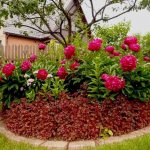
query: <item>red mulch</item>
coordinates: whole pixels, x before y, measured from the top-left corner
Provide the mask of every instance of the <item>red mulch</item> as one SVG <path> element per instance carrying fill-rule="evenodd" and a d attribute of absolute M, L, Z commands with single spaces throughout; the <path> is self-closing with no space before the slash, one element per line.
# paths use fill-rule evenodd
<path fill-rule="evenodd" d="M 110 100 L 106 100 L 102 102 L 100 112 L 102 117 L 100 122 L 102 123 L 103 127 L 106 127 L 113 131 L 114 135 L 119 135 L 133 131 L 147 126 L 150 125 L 150 102 L 145 103 L 137 100 L 128 100 L 125 96 L 121 96 L 121 95 L 117 97 L 115 101 Z"/>
<path fill-rule="evenodd" d="M 88 99 L 81 95 L 70 95 L 62 93 L 57 101 L 54 101 L 51 96 L 47 97 L 48 101 L 43 101 L 42 97 L 38 96 L 37 100 L 31 103 L 27 103 L 26 99 L 22 99 L 21 103 L 19 104 L 12 103 L 11 108 L 5 112 L 4 116 L 4 120 L 6 125 L 9 130 L 17 134 L 22 135 L 29 137 L 35 137 L 43 139 L 57 138 L 57 139 L 73 141 L 73 140 L 86 139 L 95 139 L 99 137 L 100 133 L 100 127 L 105 127 L 113 131 L 114 135 L 119 135 L 133 131 L 144 127 L 150 125 L 150 103 L 143 103 L 137 100 L 129 100 L 125 97 L 121 95 L 117 97 L 115 101 L 109 100 L 105 100 L 99 105 L 98 101 Z"/>
<path fill-rule="evenodd" d="M 100 115 L 99 111 L 100 109 L 99 105 L 97 101 L 91 101 L 88 99 L 81 96 L 77 96 L 75 97 L 62 93 L 59 98 L 59 100 L 55 101 L 49 96 L 49 102 L 42 100 L 37 100 L 31 103 L 30 104 L 26 102 L 26 99 L 22 99 L 21 103 L 19 104 L 12 103 L 10 110 L 7 110 L 4 116 L 4 120 L 6 125 L 9 130 L 17 134 L 22 135 L 29 137 L 35 137 L 43 139 L 57 138 L 63 140 L 70 140 L 68 141 L 83 139 L 95 139 L 99 136 L 100 128 Z"/>

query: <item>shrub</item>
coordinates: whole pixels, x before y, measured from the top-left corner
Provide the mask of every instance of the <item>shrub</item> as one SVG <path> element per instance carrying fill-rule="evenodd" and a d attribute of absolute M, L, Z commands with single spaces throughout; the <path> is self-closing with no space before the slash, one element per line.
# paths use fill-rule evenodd
<path fill-rule="evenodd" d="M 111 48 L 111 51 L 106 50 L 108 51 L 102 49 L 98 51 L 90 52 L 87 56 L 83 57 L 82 62 L 80 66 L 76 72 L 74 74 L 74 79 L 71 78 L 71 80 L 74 80 L 74 83 L 82 83 L 85 78 L 88 85 L 88 96 L 96 98 L 101 101 L 107 97 L 111 97 L 111 99 L 115 99 L 113 98 L 120 93 L 122 93 L 128 96 L 132 99 L 138 98 L 142 101 L 145 101 L 150 100 L 150 86 L 149 77 L 150 79 L 149 73 L 150 73 L 148 60 L 147 62 L 143 62 L 143 55 L 142 51 L 134 51 L 129 49 L 128 45 L 133 44 L 139 44 L 139 42 L 136 37 L 132 36 L 131 36 L 124 38 L 124 44 L 128 44 L 126 51 L 122 50 L 121 54 L 115 56 L 114 54 L 112 57 L 112 51 L 114 51 L 114 47 L 107 46 L 107 50 L 109 47 Z M 111 86 L 109 83 L 109 87 L 112 86 L 109 89 L 107 85 L 106 87 L 106 82 L 102 82 L 104 81 L 99 77 L 103 74 L 107 74 L 110 76 L 118 76 L 123 79 L 123 81 L 128 83 L 122 88 L 119 88 L 122 90 L 117 90 L 117 91 L 112 88 L 114 85 L 113 81 Z M 129 71 L 130 73 L 127 72 Z M 133 78 L 128 78 L 131 77 Z"/>
<path fill-rule="evenodd" d="M 30 100 L 28 101 L 32 101 L 35 99 L 35 95 L 40 89 L 41 91 L 42 85 L 46 82 L 43 80 L 51 80 L 51 74 L 53 74 L 53 72 L 51 71 L 55 70 L 55 67 L 51 66 L 50 62 L 49 64 L 49 68 L 47 64 L 44 68 L 48 68 L 48 72 L 46 69 L 41 69 L 40 63 L 37 65 L 37 62 L 33 62 L 31 66 L 31 62 L 28 60 L 22 61 L 24 62 L 17 61 L 14 63 L 9 63 L 2 66 L 2 70 L 0 71 L 0 75 L 3 80 L 1 81 L 0 86 L 1 84 L 0 89 L 1 95 L 0 99 L 3 103 L 9 107 L 11 101 L 19 101 L 19 99 L 25 96 Z M 36 71 L 37 66 L 38 68 Z"/>
<path fill-rule="evenodd" d="M 119 51 L 115 49 L 118 47 L 118 46 L 112 46 L 110 43 L 103 48 L 105 41 L 100 38 L 96 38 L 88 42 L 90 43 L 85 43 L 75 39 L 74 43 L 64 48 L 61 57 L 51 58 L 51 55 L 47 55 L 50 53 L 43 53 L 47 49 L 41 50 L 37 60 L 31 64 L 30 59 L 22 62 L 17 62 L 14 64 L 6 64 L 3 68 L 0 74 L 3 78 L 0 89 L 2 93 L 2 97 L 1 100 L 8 105 L 15 99 L 19 99 L 24 96 L 28 98 L 30 102 L 34 101 L 36 93 L 41 90 L 45 92 L 50 91 L 55 98 L 57 98 L 59 94 L 59 90 L 62 91 L 75 92 L 80 90 L 80 85 L 86 82 L 88 86 L 87 91 L 88 97 L 97 99 L 100 101 L 108 97 L 115 100 L 115 96 L 120 94 L 128 95 L 130 99 L 138 98 L 143 101 L 148 101 L 150 96 L 150 92 L 149 87 L 150 87 L 149 76 L 149 65 L 147 57 L 143 59 L 143 52 L 140 48 L 139 40 L 134 36 L 128 36 L 123 39 L 123 42 L 120 43 L 124 44 L 123 48 L 119 43 Z M 110 83 L 101 79 L 102 74 L 108 74 L 114 82 Z M 121 80 L 125 84 L 121 84 Z M 119 83 L 119 87 L 115 86 Z M 52 47 L 53 43 L 50 44 Z"/>
<path fill-rule="evenodd" d="M 101 26 L 97 25 L 94 29 L 95 35 L 95 37 L 99 37 L 103 39 L 104 46 L 111 45 L 116 46 L 117 50 L 118 49 L 121 42 L 123 41 L 124 37 L 126 37 L 128 32 L 129 32 L 130 28 L 130 23 L 124 22 L 122 22 L 115 25 L 111 26 Z"/>
<path fill-rule="evenodd" d="M 150 79 L 149 81 L 150 77 L 150 66 L 149 64 L 145 64 L 142 66 L 139 65 L 136 69 L 136 70 L 130 73 L 123 73 L 123 76 L 126 81 L 126 85 L 124 89 L 123 90 L 123 94 L 127 96 L 129 97 L 127 98 L 134 99 L 138 99 L 142 101 L 149 101 L 150 99 Z"/>
<path fill-rule="evenodd" d="M 143 35 L 137 34 L 136 36 L 138 37 L 139 41 L 141 44 L 141 50 L 143 51 L 143 55 L 146 56 L 150 57 L 150 33 L 145 34 L 147 35 Z"/>

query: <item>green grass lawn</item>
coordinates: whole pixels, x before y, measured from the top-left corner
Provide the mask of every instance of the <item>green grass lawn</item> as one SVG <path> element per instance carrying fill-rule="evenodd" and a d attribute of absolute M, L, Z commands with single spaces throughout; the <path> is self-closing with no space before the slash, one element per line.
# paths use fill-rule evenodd
<path fill-rule="evenodd" d="M 111 144 L 97 147 L 96 150 L 150 150 L 150 135 L 144 135 L 144 136 L 132 140 L 128 140 L 120 143 Z M 0 135 L 0 150 L 47 150 L 46 148 L 38 147 L 34 147 L 29 144 L 21 143 L 16 142 L 8 140 L 6 137 L 1 134 Z M 94 150 L 92 149 L 94 148 L 90 149 L 90 148 L 88 149 L 87 148 L 83 150 Z"/>
<path fill-rule="evenodd" d="M 150 150 L 150 135 L 144 135 L 144 136 L 137 138 L 136 138 L 132 140 L 128 140 L 123 142 L 112 144 L 110 144 L 102 146 L 97 147 L 96 150 Z"/>
<path fill-rule="evenodd" d="M 34 147 L 29 144 L 20 143 L 8 140 L 6 137 L 1 134 L 0 135 L 0 150 L 48 150 L 45 148 L 38 147 L 40 148 Z"/>

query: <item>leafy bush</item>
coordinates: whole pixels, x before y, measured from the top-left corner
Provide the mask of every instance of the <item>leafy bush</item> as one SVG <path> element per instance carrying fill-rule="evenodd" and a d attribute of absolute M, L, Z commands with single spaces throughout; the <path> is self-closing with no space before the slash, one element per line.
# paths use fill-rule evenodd
<path fill-rule="evenodd" d="M 133 99 L 140 99 L 142 101 L 149 101 L 150 99 L 150 64 L 145 64 L 141 67 L 140 65 L 134 72 L 128 73 L 124 73 L 123 75 L 126 81 L 126 86 L 123 90 L 123 94 L 127 96 L 128 98 Z"/>
<path fill-rule="evenodd" d="M 115 99 L 113 98 L 120 93 L 123 93 L 128 96 L 132 99 L 139 99 L 142 101 L 146 101 L 150 100 L 150 80 L 149 82 L 150 76 L 149 63 L 145 61 L 143 61 L 143 55 L 142 51 L 141 51 L 138 46 L 138 51 L 134 51 L 133 46 L 132 48 L 127 46 L 127 49 L 122 51 L 119 56 L 113 56 L 112 58 L 112 52 L 108 52 L 103 50 L 93 52 L 83 59 L 83 63 L 79 69 L 78 70 L 78 74 L 83 75 L 87 80 L 89 88 L 88 87 L 89 96 L 92 97 L 102 100 L 108 97 L 111 97 L 111 99 Z M 107 87 L 105 83 L 101 78 L 102 74 L 106 74 L 110 76 L 118 76 L 123 79 L 125 80 L 125 87 L 121 90 L 117 92 L 112 91 L 114 90 L 107 89 Z M 132 41 L 131 42 L 126 44 L 138 45 L 137 40 L 135 37 L 128 37 L 124 39 L 124 43 L 128 41 Z M 114 88 L 115 84 L 114 82 L 111 86 Z M 121 66 L 121 63 L 124 63 L 123 66 Z"/>
<path fill-rule="evenodd" d="M 50 81 L 52 76 L 56 70 L 57 65 L 56 67 L 53 62 L 53 61 L 49 59 L 47 60 L 42 61 L 45 55 L 46 54 L 41 52 L 40 56 L 38 56 L 38 59 L 34 62 L 30 63 L 30 59 L 22 62 L 18 61 L 14 62 L 14 64 L 11 63 L 4 65 L 2 69 L 0 74 L 1 78 L 0 84 L 1 84 L 0 90 L 1 94 L 1 96 L 0 98 L 2 102 L 9 107 L 12 100 L 13 101 L 15 100 L 19 101 L 19 99 L 23 97 L 27 97 L 29 101 L 29 102 L 34 101 L 36 93 L 40 90 L 41 90 L 45 83 L 46 82 L 52 84 L 52 87 L 51 85 L 47 85 L 52 88 L 53 88 L 53 83 Z M 46 74 L 44 78 L 42 76 L 40 80 L 37 74 L 40 68 L 46 68 L 41 70 L 45 70 L 48 74 Z M 11 65 L 15 65 L 15 69 L 13 70 L 11 70 Z M 41 79 L 43 78 L 44 80 Z"/>
<path fill-rule="evenodd" d="M 138 34 L 136 35 L 138 38 L 141 44 L 142 49 L 144 57 L 145 56 L 146 56 L 150 57 L 150 33 L 145 34 L 147 35 L 142 35 Z"/>
<path fill-rule="evenodd" d="M 43 44 L 40 48 L 40 54 L 37 60 L 33 60 L 37 58 L 33 55 L 29 59 L 22 62 L 17 62 L 14 64 L 7 64 L 3 66 L 1 74 L 2 78 L 0 81 L 1 83 L 0 92 L 1 90 L 1 99 L 5 104 L 9 106 L 11 101 L 19 99 L 22 97 L 28 98 L 28 101 L 31 102 L 35 100 L 36 93 L 39 91 L 43 91 L 43 94 L 50 91 L 54 98 L 57 99 L 60 92 L 65 91 L 72 92 L 80 91 L 81 85 L 85 83 L 88 85 L 86 89 L 88 97 L 96 98 L 97 100 L 101 101 L 106 98 L 110 97 L 111 99 L 115 99 L 115 96 L 119 95 L 120 93 L 125 95 L 132 99 L 138 98 L 142 101 L 150 101 L 150 80 L 149 82 L 150 76 L 149 61 L 143 60 L 143 51 L 141 46 L 138 40 L 135 36 L 129 36 L 123 39 L 123 43 L 121 40 L 122 45 L 116 46 L 116 48 L 111 45 L 107 45 L 106 48 L 102 48 L 105 43 L 103 39 L 97 38 L 92 40 L 87 43 L 82 42 L 77 39 L 73 40 L 75 45 L 69 45 L 62 50 L 60 46 L 60 54 L 52 56 L 50 52 L 51 50 L 46 53 L 43 52 Z M 55 43 L 51 43 L 51 47 L 53 47 Z M 102 78 L 105 75 L 107 79 Z M 118 50 L 115 49 L 119 46 Z M 77 45 L 78 47 L 74 46 Z"/>
<path fill-rule="evenodd" d="M 99 37 L 103 39 L 104 41 L 104 46 L 109 45 L 118 46 L 116 47 L 117 49 L 120 45 L 120 44 L 124 38 L 125 36 L 126 38 L 128 31 L 129 33 L 130 27 L 130 23 L 126 22 L 122 22 L 115 25 L 111 26 L 105 26 L 107 25 L 100 27 L 102 26 L 97 25 L 94 29 L 95 37 Z"/>
<path fill-rule="evenodd" d="M 115 76 L 116 72 L 116 66 L 118 69 L 118 65 L 115 62 L 116 59 L 110 59 L 106 52 L 101 51 L 101 52 L 93 54 L 92 55 L 89 60 L 88 62 L 87 59 L 79 69 L 78 72 L 84 76 L 85 79 L 86 77 L 88 84 L 88 96 L 90 97 L 97 98 L 99 100 L 105 99 L 106 97 L 111 96 L 111 92 L 107 90 L 104 86 L 103 82 L 100 77 L 102 73 L 114 74 Z M 101 57 L 102 55 L 103 57 L 103 58 Z"/>
<path fill-rule="evenodd" d="M 149 90 L 150 85 L 149 78 L 150 78 L 149 73 L 150 72 L 149 68 L 149 63 L 144 61 L 143 60 L 143 54 L 141 50 L 137 49 L 133 49 L 133 47 L 128 47 L 126 44 L 126 50 L 121 50 L 120 48 L 120 52 L 121 52 L 119 56 L 112 56 L 112 52 L 109 52 L 105 50 L 101 50 L 92 52 L 88 51 L 88 55 L 84 56 L 81 61 L 81 64 L 77 71 L 74 74 L 74 79 L 70 78 L 69 83 L 72 85 L 76 86 L 77 83 L 81 83 L 86 81 L 88 84 L 88 96 L 91 97 L 96 98 L 101 101 L 102 100 L 108 97 L 111 97 L 111 99 L 115 99 L 113 98 L 120 93 L 124 93 L 125 95 L 129 96 L 129 98 L 133 99 L 137 98 L 143 101 L 145 101 L 150 100 L 150 94 Z M 103 74 L 107 74 L 110 76 L 120 76 L 117 78 L 123 78 L 125 81 L 125 88 L 117 92 L 112 91 L 107 89 L 106 86 L 106 82 L 103 81 L 101 77 Z M 131 45 L 132 43 L 131 44 L 126 41 L 136 42 L 132 45 L 138 45 L 137 40 L 135 37 L 127 37 L 129 38 L 125 38 L 124 42 L 126 42 Z M 129 59 L 129 63 L 128 61 L 126 63 L 126 57 L 127 59 L 131 57 L 129 56 L 133 56 L 133 62 Z M 120 62 L 121 58 L 124 62 L 125 61 L 122 67 L 121 66 Z M 134 73 L 134 76 L 132 79 L 127 77 L 127 73 L 130 77 Z M 74 80 L 74 84 L 72 84 L 71 80 Z M 123 60 L 123 56 L 125 56 L 125 60 Z M 134 63 L 132 67 L 130 63 Z M 138 85 L 140 86 L 135 85 L 137 84 L 137 80 L 138 80 Z M 139 74 L 139 70 L 140 68 L 140 72 Z M 147 85 L 145 84 L 147 81 Z M 109 85 L 112 86 L 114 85 Z"/>

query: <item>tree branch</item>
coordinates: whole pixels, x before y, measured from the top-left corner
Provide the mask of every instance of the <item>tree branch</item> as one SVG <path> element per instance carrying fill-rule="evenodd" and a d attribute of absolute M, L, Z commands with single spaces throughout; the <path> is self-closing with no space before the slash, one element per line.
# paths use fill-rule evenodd
<path fill-rule="evenodd" d="M 94 12 L 94 8 L 93 1 L 91 0 L 89 0 L 91 5 L 91 8 L 92 16 L 95 20 Z"/>
<path fill-rule="evenodd" d="M 65 43 L 52 31 L 48 22 L 47 21 L 46 19 L 45 21 L 45 15 L 44 17 L 38 9 L 36 11 L 39 15 L 41 19 L 48 29 L 51 35 L 63 45 L 65 45 Z"/>
<path fill-rule="evenodd" d="M 97 11 L 94 17 L 90 23 L 89 22 L 88 26 L 90 29 L 92 25 L 98 22 L 102 21 L 106 21 L 106 19 L 104 19 L 103 15 L 104 17 L 104 12 L 106 8 L 107 7 L 115 3 L 112 2 L 114 1 L 110 1 L 109 3 L 104 5 L 102 8 Z M 132 6 L 128 9 L 127 10 L 120 13 L 112 17 L 107 19 L 107 21 L 110 20 L 111 20 L 120 16 L 130 11 L 134 8 L 137 1 L 138 0 L 135 0 Z M 102 12 L 101 17 L 102 18 L 96 19 L 96 18 L 100 12 Z M 118 3 L 117 1 L 115 4 Z"/>
<path fill-rule="evenodd" d="M 65 12 L 67 11 L 63 8 L 62 1 L 63 0 L 59 0 L 60 11 L 61 10 L 62 11 L 66 18 L 68 23 L 68 42 L 69 44 L 72 40 L 72 22 L 71 17 L 68 12 Z"/>

